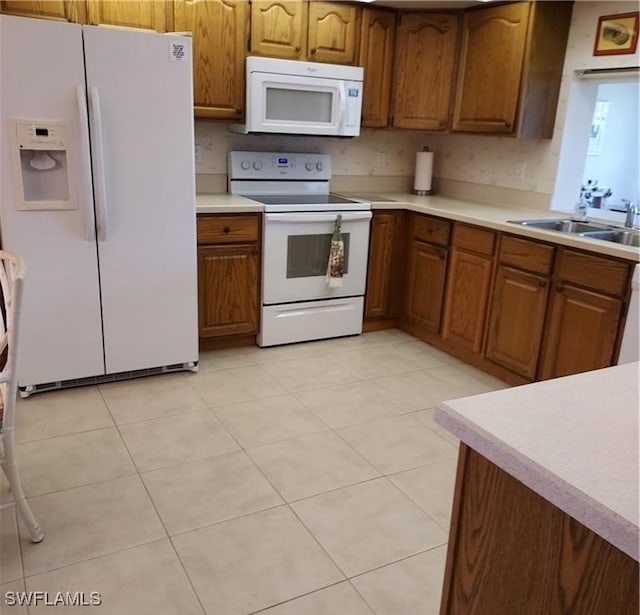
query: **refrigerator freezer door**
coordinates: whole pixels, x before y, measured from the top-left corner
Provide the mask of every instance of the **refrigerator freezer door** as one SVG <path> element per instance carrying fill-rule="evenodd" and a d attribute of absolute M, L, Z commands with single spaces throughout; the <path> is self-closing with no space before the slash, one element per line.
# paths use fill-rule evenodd
<path fill-rule="evenodd" d="M 0 221 L 3 248 L 24 257 L 26 273 L 18 357 L 19 385 L 24 385 L 86 377 L 104 373 L 96 244 L 93 236 L 94 220 L 89 159 L 85 156 L 89 149 L 87 127 L 80 124 L 85 98 L 81 25 L 0 15 L 0 117 L 1 177 Z M 15 119 L 66 122 L 71 128 L 68 138 L 67 164 L 72 171 L 69 189 L 78 206 L 70 210 L 22 211 L 17 210 L 16 179 L 10 164 L 16 139 L 8 133 Z"/>
<path fill-rule="evenodd" d="M 83 30 L 92 140 L 92 155 L 95 186 L 104 186 L 96 205 L 98 216 L 98 241 L 106 369 L 109 373 L 197 361 L 197 303 L 195 205 L 191 40 L 187 37 L 85 26 Z"/>

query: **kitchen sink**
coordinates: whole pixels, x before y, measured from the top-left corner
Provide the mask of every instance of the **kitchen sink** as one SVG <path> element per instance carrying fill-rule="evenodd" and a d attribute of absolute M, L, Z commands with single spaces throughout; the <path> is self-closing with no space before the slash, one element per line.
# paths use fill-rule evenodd
<path fill-rule="evenodd" d="M 609 230 L 609 227 L 591 222 L 579 222 L 568 219 L 536 219 L 532 220 L 510 221 L 508 223 L 518 224 L 535 228 L 547 230 L 552 230 L 567 233 L 580 233 Z"/>
<path fill-rule="evenodd" d="M 580 222 L 567 219 L 533 219 L 531 220 L 507 221 L 510 223 L 528 227 L 574 234 L 582 237 L 601 240 L 633 247 L 640 247 L 640 231 L 587 221 Z"/>
<path fill-rule="evenodd" d="M 581 233 L 581 236 L 589 238 L 607 241 L 634 247 L 640 247 L 640 232 L 629 230 L 609 229 L 606 230 Z"/>

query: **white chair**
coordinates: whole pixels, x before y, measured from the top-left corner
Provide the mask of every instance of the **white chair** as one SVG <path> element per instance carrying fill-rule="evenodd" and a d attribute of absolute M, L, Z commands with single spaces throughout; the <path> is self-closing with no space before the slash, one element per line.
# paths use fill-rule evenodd
<path fill-rule="evenodd" d="M 14 501 L 1 507 L 1 510 L 15 505 L 29 531 L 33 543 L 43 541 L 44 534 L 36 521 L 26 500 L 18 472 L 16 461 L 15 431 L 15 419 L 17 388 L 17 375 L 16 371 L 17 345 L 24 274 L 24 266 L 21 259 L 5 251 L 0 250 L 0 281 L 2 297 L 0 319 L 0 357 L 6 357 L 3 367 L 0 358 L 0 442 L 0 465 L 8 480 Z"/>

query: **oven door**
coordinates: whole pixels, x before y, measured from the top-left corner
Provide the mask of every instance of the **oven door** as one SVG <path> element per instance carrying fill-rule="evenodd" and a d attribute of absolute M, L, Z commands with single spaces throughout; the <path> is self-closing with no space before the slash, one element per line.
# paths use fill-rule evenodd
<path fill-rule="evenodd" d="M 264 222 L 262 274 L 262 290 L 263 304 L 272 305 L 280 303 L 337 297 L 351 297 L 364 295 L 366 282 L 370 220 L 372 216 L 370 211 L 340 212 L 342 216 L 342 234 L 345 247 L 345 270 L 342 287 L 330 288 L 326 282 L 326 275 L 330 244 L 338 212 L 282 213 L 264 214 Z"/>

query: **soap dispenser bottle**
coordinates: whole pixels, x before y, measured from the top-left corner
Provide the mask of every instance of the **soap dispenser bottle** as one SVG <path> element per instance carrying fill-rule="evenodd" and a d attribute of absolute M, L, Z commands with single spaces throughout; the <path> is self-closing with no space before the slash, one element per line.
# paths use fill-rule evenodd
<path fill-rule="evenodd" d="M 577 221 L 582 221 L 586 220 L 587 216 L 588 208 L 588 204 L 585 195 L 585 189 L 583 186 L 580 191 L 580 195 L 578 200 L 574 206 L 572 220 Z"/>

